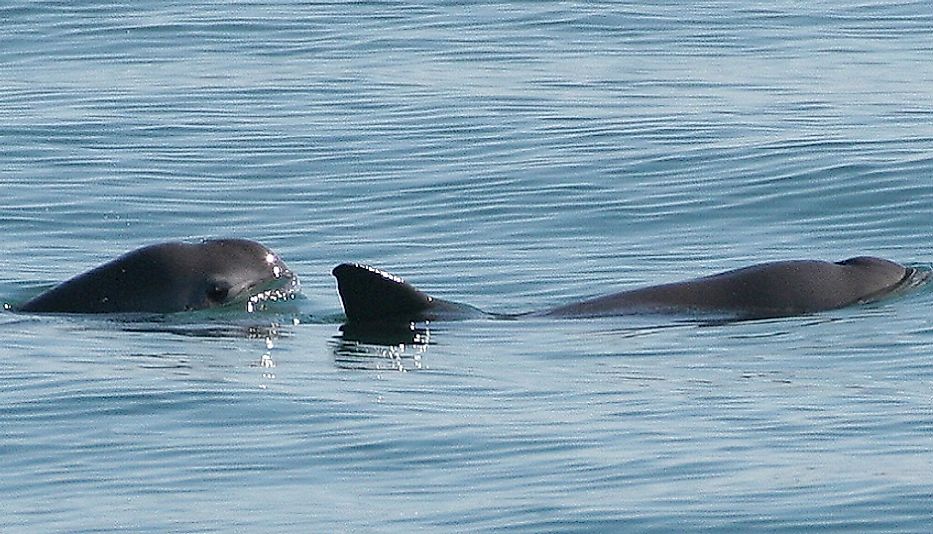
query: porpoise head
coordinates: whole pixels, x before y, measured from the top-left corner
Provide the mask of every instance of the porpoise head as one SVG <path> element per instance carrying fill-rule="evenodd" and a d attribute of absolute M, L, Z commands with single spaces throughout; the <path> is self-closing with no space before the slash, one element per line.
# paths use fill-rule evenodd
<path fill-rule="evenodd" d="M 248 311 L 253 311 L 260 302 L 289 298 L 298 291 L 298 279 L 278 256 L 260 243 L 243 239 L 210 239 L 195 243 L 169 242 L 142 247 L 68 280 L 37 296 L 19 307 L 20 311 L 60 313 L 132 313 L 139 312 L 168 313 L 230 306 L 242 303 Z"/>
<path fill-rule="evenodd" d="M 880 258 L 868 256 L 859 256 L 836 262 L 847 269 L 850 277 L 858 283 L 862 293 L 858 299 L 859 302 L 869 302 L 912 286 L 922 283 L 926 280 L 928 273 L 923 273 L 912 267 L 906 267 L 894 262 Z"/>
<path fill-rule="evenodd" d="M 247 311 L 253 311 L 259 302 L 287 299 L 297 292 L 299 285 L 298 278 L 276 254 L 260 243 L 243 239 L 212 239 L 192 246 L 200 249 L 194 257 L 196 263 L 189 300 L 184 309 L 201 309 L 221 307 L 244 302 Z"/>

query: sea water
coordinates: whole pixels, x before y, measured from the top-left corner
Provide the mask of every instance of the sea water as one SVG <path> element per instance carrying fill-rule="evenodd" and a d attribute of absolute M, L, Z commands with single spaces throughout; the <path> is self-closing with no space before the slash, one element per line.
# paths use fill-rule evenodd
<path fill-rule="evenodd" d="M 540 309 L 639 285 L 674 281 L 767 260 L 875 255 L 923 268 L 933 262 L 933 14 L 925 2 L 499 2 L 51 2 L 0 2 L 0 301 L 14 304 L 55 283 L 146 243 L 228 236 L 257 239 L 277 251 L 302 279 L 303 296 L 275 310 L 126 321 L 110 318 L 0 313 L 0 531 L 277 532 L 914 531 L 927 531 L 933 521 L 933 292 L 925 287 L 879 303 L 795 318 L 729 323 L 639 317 L 580 320 L 479 320 L 421 325 L 410 339 L 361 339 L 341 331 L 341 310 L 329 269 L 344 260 L 374 264 L 444 298 L 507 314 Z"/>

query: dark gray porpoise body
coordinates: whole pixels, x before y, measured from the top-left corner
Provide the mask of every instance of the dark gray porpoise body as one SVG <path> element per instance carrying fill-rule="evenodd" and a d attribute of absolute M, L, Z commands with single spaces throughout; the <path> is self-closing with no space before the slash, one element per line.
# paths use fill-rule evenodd
<path fill-rule="evenodd" d="M 650 286 L 603 296 L 525 315 L 574 318 L 657 313 L 720 314 L 738 318 L 765 318 L 797 315 L 839 308 L 881 298 L 902 286 L 915 270 L 890 261 L 872 257 L 857 257 L 834 263 L 814 260 L 799 260 L 764 263 L 681 282 Z M 509 317 L 484 312 L 474 307 L 431 297 L 395 276 L 370 267 L 356 264 L 341 264 L 333 270 L 348 322 L 365 323 L 388 323 L 447 320 L 486 316 Z"/>
<path fill-rule="evenodd" d="M 54 313 L 167 313 L 219 307 L 235 302 L 291 291 L 297 286 L 297 279 L 282 261 L 266 247 L 256 242 L 243 239 L 216 239 L 194 243 L 172 242 L 151 245 L 132 251 L 109 262 L 61 283 L 21 305 L 18 309 L 25 312 Z"/>

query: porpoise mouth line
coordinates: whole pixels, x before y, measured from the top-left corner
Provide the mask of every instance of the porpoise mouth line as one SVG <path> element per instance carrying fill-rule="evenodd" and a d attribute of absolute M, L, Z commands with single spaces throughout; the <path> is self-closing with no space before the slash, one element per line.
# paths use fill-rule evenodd
<path fill-rule="evenodd" d="M 933 271 L 925 268 L 906 267 L 905 276 L 890 289 L 891 294 L 899 294 L 922 286 L 928 283 L 933 277 Z"/>
<path fill-rule="evenodd" d="M 266 280 L 259 284 L 255 284 L 249 287 L 244 293 L 246 297 L 242 299 L 237 299 L 227 304 L 228 307 L 244 301 L 246 302 L 246 312 L 251 313 L 258 311 L 260 305 L 269 302 L 284 301 L 294 299 L 300 291 L 300 282 L 298 277 L 294 275 L 291 271 L 285 270 L 284 272 L 273 278 Z"/>

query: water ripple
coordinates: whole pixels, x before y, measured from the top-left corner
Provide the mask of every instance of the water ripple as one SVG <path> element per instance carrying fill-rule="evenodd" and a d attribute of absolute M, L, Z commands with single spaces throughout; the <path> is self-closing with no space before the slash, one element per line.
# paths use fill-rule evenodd
<path fill-rule="evenodd" d="M 230 319 L 133 324 L 0 314 L 0 376 L 8 386 L 0 394 L 1 530 L 386 531 L 924 530 L 930 516 L 930 431 L 930 286 L 883 302 L 809 317 L 721 324 L 634 318 L 581 321 L 470 321 L 369 338 L 339 327 L 341 312 L 329 269 L 341 261 L 365 261 L 398 273 L 432 293 L 500 312 L 525 312 L 642 284 L 667 282 L 772 259 L 881 255 L 922 268 L 930 263 L 933 157 L 930 36 L 933 20 L 922 1 L 751 4 L 730 0 L 694 6 L 629 2 L 472 4 L 435 2 L 204 2 L 187 5 L 7 1 L 0 9 L 5 31 L 0 38 L 0 225 L 4 229 L 0 289 L 6 302 L 148 242 L 231 235 L 261 240 L 286 258 L 303 279 L 302 308 L 246 325 Z"/>

